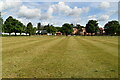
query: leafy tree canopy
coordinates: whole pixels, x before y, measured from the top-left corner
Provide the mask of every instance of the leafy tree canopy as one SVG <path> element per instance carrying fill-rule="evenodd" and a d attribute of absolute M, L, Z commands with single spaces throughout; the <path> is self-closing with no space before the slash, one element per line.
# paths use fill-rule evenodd
<path fill-rule="evenodd" d="M 98 22 L 95 20 L 89 20 L 87 24 L 86 25 L 86 32 L 89 33 L 97 33 L 99 27 L 98 26 Z"/>
<path fill-rule="evenodd" d="M 57 30 L 53 25 L 46 27 L 47 32 L 50 33 L 55 34 Z"/>
<path fill-rule="evenodd" d="M 26 32 L 29 33 L 29 36 L 32 34 L 33 26 L 31 22 L 30 21 L 27 25 Z"/>
<path fill-rule="evenodd" d="M 109 22 L 105 24 L 104 29 L 107 35 L 114 35 L 115 33 L 119 33 L 119 27 L 120 25 L 118 21 L 114 20 L 113 21 L 109 21 Z"/>
<path fill-rule="evenodd" d="M 66 36 L 72 34 L 73 30 L 73 28 L 71 24 L 66 23 L 62 25 L 62 33 L 66 35 Z"/>

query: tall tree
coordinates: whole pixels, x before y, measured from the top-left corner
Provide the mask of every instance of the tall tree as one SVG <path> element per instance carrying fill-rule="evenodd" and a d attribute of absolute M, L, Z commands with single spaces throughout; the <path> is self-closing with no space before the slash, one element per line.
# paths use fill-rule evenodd
<path fill-rule="evenodd" d="M 3 24 L 3 20 L 1 16 L 1 11 L 0 14 L 0 33 L 2 33 Z"/>
<path fill-rule="evenodd" d="M 11 16 L 9 16 L 4 23 L 3 29 L 4 31 L 2 32 L 9 33 L 9 36 L 12 32 L 13 25 L 12 27 L 13 17 Z"/>
<path fill-rule="evenodd" d="M 19 20 L 17 25 L 18 27 L 18 31 L 20 34 L 20 36 L 22 32 L 23 34 L 25 31 L 25 25 L 23 25 L 23 22 L 22 24 Z"/>
<path fill-rule="evenodd" d="M 98 24 L 96 20 L 89 20 L 87 24 L 86 25 L 86 31 L 87 33 L 91 33 L 92 36 L 93 33 L 97 34 L 98 28 L 99 30 Z"/>
<path fill-rule="evenodd" d="M 37 26 L 37 30 L 40 30 L 41 26 L 41 23 L 38 23 Z"/>
<path fill-rule="evenodd" d="M 66 23 L 64 24 L 63 24 L 61 29 L 63 29 L 60 31 L 63 31 L 61 32 L 67 36 L 71 34 L 72 34 L 73 30 L 73 28 L 71 24 Z"/>
<path fill-rule="evenodd" d="M 120 25 L 118 21 L 114 20 L 113 21 L 109 21 L 109 22 L 105 24 L 104 29 L 107 35 L 114 35 L 114 34 L 119 32 L 119 25 Z"/>
<path fill-rule="evenodd" d="M 29 33 L 29 37 L 31 35 L 33 30 L 33 26 L 31 22 L 30 21 L 27 25 L 26 32 Z"/>
<path fill-rule="evenodd" d="M 21 34 L 23 30 L 23 28 L 24 28 L 22 23 L 19 21 L 15 19 L 13 19 L 12 26 L 12 32 L 14 32 L 16 36 L 16 33 L 20 33 Z"/>
<path fill-rule="evenodd" d="M 40 35 L 41 23 L 38 23 L 37 26 L 38 34 Z"/>
<path fill-rule="evenodd" d="M 20 33 L 21 34 L 23 32 L 25 32 L 25 25 L 24 27 L 23 22 L 22 24 L 19 20 L 15 19 L 11 16 L 9 16 L 6 20 L 3 27 L 3 32 L 9 33 L 9 35 L 13 32 L 14 32 L 16 36 L 16 33 Z"/>

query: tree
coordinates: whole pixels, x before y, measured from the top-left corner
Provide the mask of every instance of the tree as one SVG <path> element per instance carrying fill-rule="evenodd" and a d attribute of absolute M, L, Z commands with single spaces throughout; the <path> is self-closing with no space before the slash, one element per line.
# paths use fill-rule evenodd
<path fill-rule="evenodd" d="M 25 25 L 23 25 L 20 21 L 18 25 L 19 25 L 19 30 L 18 31 L 20 34 L 21 36 L 21 33 L 24 33 L 26 28 Z"/>
<path fill-rule="evenodd" d="M 31 35 L 33 30 L 33 26 L 31 22 L 30 22 L 27 24 L 26 33 L 29 33 L 29 37 Z"/>
<path fill-rule="evenodd" d="M 19 30 L 18 31 L 20 34 L 21 36 L 21 33 L 25 33 L 26 31 L 26 27 L 23 23 L 19 22 L 18 26 L 19 24 Z"/>
<path fill-rule="evenodd" d="M 24 24 L 19 21 L 15 19 L 14 18 L 12 24 L 13 28 L 12 26 L 12 32 L 14 32 L 16 36 L 16 33 L 20 33 L 20 36 L 23 31 L 24 33 L 25 27 L 26 26 L 22 25 Z"/>
<path fill-rule="evenodd" d="M 41 26 L 41 23 L 38 23 L 37 28 L 37 30 L 40 30 Z"/>
<path fill-rule="evenodd" d="M 3 27 L 3 32 L 9 33 L 9 35 L 13 32 L 14 32 L 16 36 L 16 33 L 20 33 L 21 34 L 23 32 L 25 32 L 25 25 L 24 27 L 23 22 L 22 24 L 19 20 L 15 19 L 11 16 L 9 16 L 6 20 Z"/>
<path fill-rule="evenodd" d="M 1 11 L 0 14 L 0 33 L 2 33 L 3 24 L 3 20 L 1 16 Z"/>
<path fill-rule="evenodd" d="M 104 29 L 106 34 L 109 35 L 114 35 L 115 33 L 119 34 L 119 25 L 120 25 L 118 21 L 114 20 L 113 21 L 109 21 L 109 22 L 105 24 Z"/>
<path fill-rule="evenodd" d="M 36 32 L 37 28 L 35 26 L 32 30 L 32 34 L 33 36 Z"/>
<path fill-rule="evenodd" d="M 96 20 L 89 20 L 87 24 L 86 25 L 86 31 L 87 33 L 91 33 L 92 36 L 93 33 L 97 34 L 98 30 L 99 29 L 98 24 Z"/>
<path fill-rule="evenodd" d="M 82 28 L 82 26 L 78 24 L 75 26 L 77 26 L 80 31 Z"/>
<path fill-rule="evenodd" d="M 46 27 L 47 32 L 50 33 L 55 34 L 57 30 L 53 25 Z"/>
<path fill-rule="evenodd" d="M 116 32 L 119 37 L 120 35 L 120 23 L 119 25 Z"/>
<path fill-rule="evenodd" d="M 45 30 L 51 25 L 47 24 L 49 25 L 45 25 L 43 29 L 44 30 Z"/>
<path fill-rule="evenodd" d="M 61 27 L 55 27 L 58 32 L 61 32 Z"/>
<path fill-rule="evenodd" d="M 38 23 L 37 28 L 39 36 L 40 34 L 41 23 Z"/>
<path fill-rule="evenodd" d="M 67 36 L 71 34 L 72 34 L 73 30 L 73 28 L 71 24 L 66 23 L 64 24 L 63 24 L 61 29 L 62 33 L 66 35 Z"/>
<path fill-rule="evenodd" d="M 12 27 L 13 17 L 11 16 L 9 16 L 4 23 L 3 30 L 3 32 L 8 33 L 9 33 L 9 36 L 12 32 L 13 25 Z"/>
<path fill-rule="evenodd" d="M 78 35 L 80 35 L 80 32 L 82 31 L 82 27 L 83 28 L 85 27 L 78 24 L 76 25 L 78 30 L 77 36 Z"/>

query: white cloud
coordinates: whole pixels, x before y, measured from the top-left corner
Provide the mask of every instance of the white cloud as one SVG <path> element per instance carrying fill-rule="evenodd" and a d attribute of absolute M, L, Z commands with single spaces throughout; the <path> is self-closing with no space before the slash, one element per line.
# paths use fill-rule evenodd
<path fill-rule="evenodd" d="M 108 8 L 110 7 L 110 3 L 108 2 L 101 2 L 101 3 L 99 7 L 103 9 Z"/>
<path fill-rule="evenodd" d="M 53 9 L 51 8 L 49 8 L 47 12 L 47 14 L 49 17 L 50 18 L 51 18 L 53 13 Z"/>
<path fill-rule="evenodd" d="M 99 17 L 98 20 L 99 21 L 105 21 L 109 19 L 109 16 L 107 15 L 103 15 Z"/>
<path fill-rule="evenodd" d="M 3 0 L 1 1 L 12 2 L 21 2 L 23 0 Z"/>
<path fill-rule="evenodd" d="M 76 7 L 72 8 L 64 3 L 65 2 L 59 2 L 58 4 L 54 4 L 50 6 L 49 7 L 47 11 L 46 12 L 42 12 L 40 18 L 41 21 L 45 22 L 45 24 L 48 23 L 46 24 L 50 23 L 54 23 L 52 24 L 62 26 L 60 25 L 64 22 L 76 23 L 79 23 L 81 19 L 80 16 L 80 14 L 85 13 L 89 11 L 89 7 L 87 7 L 79 8 L 75 6 Z M 64 18 L 67 16 L 72 16 L 72 19 L 68 19 Z"/>
<path fill-rule="evenodd" d="M 88 20 L 96 20 L 101 21 L 105 21 L 109 19 L 109 15 L 100 15 L 102 16 L 96 15 L 91 15 L 93 16 L 88 16 Z"/>
<path fill-rule="evenodd" d="M 0 11 L 6 10 L 7 9 L 18 8 L 20 6 L 21 2 L 13 2 L 15 1 L 11 2 L 7 2 L 9 1 L 7 0 L 3 1 L 0 1 Z"/>
<path fill-rule="evenodd" d="M 89 12 L 90 8 L 88 7 L 84 7 L 83 9 L 82 7 L 82 12 L 85 13 Z"/>
<path fill-rule="evenodd" d="M 85 13 L 89 11 L 89 7 L 85 7 L 81 8 L 76 7 L 72 8 L 64 3 L 65 2 L 60 2 L 57 4 L 50 5 L 46 12 L 41 12 L 39 8 L 32 8 L 32 9 L 27 6 L 24 5 L 20 6 L 18 13 L 19 14 L 17 14 L 19 18 L 23 18 L 30 19 L 38 18 L 43 21 L 46 20 L 51 20 L 55 18 L 57 16 L 53 16 L 53 14 L 56 14 L 58 16 L 73 16 L 74 18 L 79 17 L 80 17 L 81 12 L 82 13 Z M 77 21 L 76 19 L 75 23 Z"/>
<path fill-rule="evenodd" d="M 105 23 L 103 22 L 108 20 L 110 16 L 113 16 L 113 13 L 117 13 L 116 8 L 112 8 L 112 7 L 109 2 L 103 2 L 100 4 L 95 3 L 96 5 L 96 6 L 92 4 L 94 6 L 93 8 L 90 6 L 89 5 L 86 7 L 83 5 L 78 5 L 74 6 L 75 4 L 74 5 L 71 3 L 59 2 L 57 4 L 53 3 L 24 3 L 20 5 L 20 3 L 14 2 L 4 3 L 2 2 L 4 1 L 0 1 L 0 10 L 3 9 L 2 7 L 3 7 L 2 5 L 5 4 L 3 5 L 7 4 L 6 5 L 5 7 L 4 5 L 4 11 L 3 11 L 2 15 L 5 15 L 2 17 L 10 16 L 8 15 L 13 15 L 13 17 L 17 17 L 21 19 L 19 19 L 22 23 L 27 24 L 27 23 L 31 21 L 28 20 L 31 20 L 32 23 L 35 24 L 39 21 L 40 22 L 43 24 L 47 25 L 49 23 L 53 23 L 53 25 L 57 25 L 60 26 L 64 23 L 67 22 L 77 24 L 75 23 L 79 23 L 83 25 L 87 23 L 88 22 L 86 21 L 91 19 L 100 21 L 100 23 Z M 95 11 L 94 13 L 93 11 L 95 10 L 90 10 L 93 12 L 87 14 L 83 14 L 89 12 L 90 9 L 94 9 L 94 7 L 99 10 L 99 8 L 103 8 L 104 9 L 101 9 L 99 13 Z M 107 9 L 105 11 L 104 8 L 110 8 L 109 7 L 112 9 L 108 11 Z M 91 16 L 87 16 L 89 15 L 91 14 Z M 19 6 L 16 5 L 19 4 Z M 111 5 L 113 5 L 112 3 Z M 104 14 L 106 15 L 103 15 Z"/>
<path fill-rule="evenodd" d="M 39 18 L 40 16 L 40 10 L 38 9 L 34 9 L 36 8 L 32 9 L 28 8 L 29 7 L 22 5 L 24 6 L 21 6 L 19 11 L 18 14 L 19 17 L 23 17 L 29 19 L 35 18 Z"/>
<path fill-rule="evenodd" d="M 73 18 L 75 19 L 71 19 L 69 22 L 75 25 L 76 24 L 80 24 L 82 22 L 81 18 Z"/>
<path fill-rule="evenodd" d="M 67 4 L 66 6 L 64 2 L 59 2 L 59 3 L 51 6 L 52 9 L 53 7 L 54 12 L 61 13 L 61 12 L 67 14 L 71 11 L 71 9 Z"/>
<path fill-rule="evenodd" d="M 89 7 L 81 8 L 76 7 L 72 8 L 71 8 L 63 2 L 58 2 L 60 3 L 50 6 L 53 10 L 53 12 L 58 14 L 61 15 L 74 16 L 80 16 L 81 13 L 84 13 L 89 11 Z"/>
<path fill-rule="evenodd" d="M 88 16 L 88 20 L 97 20 L 96 17 L 96 15 L 92 15 L 94 16 Z"/>
<path fill-rule="evenodd" d="M 80 8 L 74 7 L 72 11 L 72 8 L 70 12 L 69 11 L 69 16 L 79 16 L 81 13 L 82 9 Z"/>
<path fill-rule="evenodd" d="M 120 14 L 120 11 L 117 9 L 113 9 L 115 10 L 109 10 L 107 13 L 107 15 L 112 16 L 112 15 L 116 15 Z"/>
<path fill-rule="evenodd" d="M 42 21 L 41 24 L 42 25 L 44 26 L 50 24 L 48 25 L 53 25 L 52 21 Z"/>
<path fill-rule="evenodd" d="M 45 20 L 53 18 L 52 13 L 53 15 L 53 9 L 50 7 L 46 13 L 42 14 L 41 15 L 40 20 Z"/>
<path fill-rule="evenodd" d="M 0 1 L 0 13 L 3 9 L 3 1 Z"/>
<path fill-rule="evenodd" d="M 40 25 L 48 25 L 50 23 L 45 21 L 40 23 L 42 24 Z"/>
<path fill-rule="evenodd" d="M 25 25 L 27 25 L 30 21 L 31 23 L 31 21 L 25 18 L 15 18 L 24 24 Z"/>
<path fill-rule="evenodd" d="M 1 15 L 3 16 L 7 14 L 7 12 L 2 12 Z"/>
<path fill-rule="evenodd" d="M 67 13 L 72 9 L 68 6 L 64 4 L 66 3 L 62 2 L 58 2 L 60 3 L 56 4 L 49 6 L 49 7 L 46 13 L 43 14 L 43 12 L 40 18 L 40 20 L 47 20 L 53 18 L 53 15 L 52 17 L 53 13 L 57 13 L 60 17 L 61 12 L 62 13 L 68 14 Z"/>

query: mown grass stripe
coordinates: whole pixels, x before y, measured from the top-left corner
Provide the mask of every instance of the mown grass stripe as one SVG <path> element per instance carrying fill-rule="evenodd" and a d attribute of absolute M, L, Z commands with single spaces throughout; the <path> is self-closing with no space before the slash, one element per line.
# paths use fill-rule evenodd
<path fill-rule="evenodd" d="M 105 44 L 101 42 L 93 41 L 92 39 L 88 39 L 84 38 L 85 39 L 81 39 L 87 42 L 86 43 L 88 42 L 88 44 L 91 43 L 91 45 L 98 47 L 101 51 L 103 51 L 107 53 L 111 53 L 112 55 L 117 56 L 118 56 L 118 45 L 114 46 L 115 45 L 112 46 Z M 113 53 L 114 53 L 115 54 L 113 54 Z"/>
<path fill-rule="evenodd" d="M 64 38 L 60 37 L 62 38 L 59 37 L 55 37 L 57 38 L 54 40 L 47 41 L 45 44 L 43 41 L 42 45 L 36 46 L 36 49 L 33 45 L 34 49 L 33 49 L 27 54 L 26 55 L 22 54 L 22 56 L 20 53 L 16 53 L 20 55 L 18 55 L 14 56 L 16 55 L 12 56 L 12 58 L 9 58 L 10 60 L 9 59 L 10 62 L 10 63 L 7 64 L 7 63 L 6 61 L 6 66 L 9 65 L 10 65 L 11 62 L 11 69 L 12 68 L 12 65 L 15 69 L 15 73 L 17 68 L 18 73 L 19 71 L 18 75 L 14 73 L 13 73 L 9 76 L 16 75 L 16 77 L 20 77 L 20 73 L 21 74 L 18 69 L 20 69 L 20 66 L 23 70 L 25 68 L 25 70 L 22 71 L 24 72 L 26 69 L 31 69 L 30 68 L 30 66 L 34 66 L 30 64 L 33 58 L 37 58 L 35 57 L 41 58 L 39 57 L 38 56 L 42 54 L 42 55 L 46 55 L 41 52 L 43 51 L 42 48 L 43 47 L 47 48 L 46 49 L 50 47 L 58 42 Z M 14 59 L 16 60 L 15 63 L 12 63 Z M 38 50 L 40 47 L 40 53 Z M 24 63 L 26 65 L 23 66 Z M 6 74 L 3 75 L 8 76 Z M 10 69 L 8 71 L 12 70 Z M 33 52 L 35 53 L 30 53 Z M 26 75 L 28 74 L 27 72 Z M 46 47 L 44 46 L 48 46 Z M 36 51 L 37 49 L 37 53 Z M 26 61 L 27 59 L 27 63 Z M 5 65 L 3 66 L 5 67 Z M 7 68 L 3 68 L 5 69 Z M 8 57 L 7 59 L 8 60 Z M 21 63 L 22 61 L 22 64 Z M 17 66 L 14 66 L 15 65 Z M 27 65 L 29 66 L 26 66 Z"/>
<path fill-rule="evenodd" d="M 100 47 L 94 46 L 94 44 L 91 44 L 91 43 L 84 40 L 82 39 L 84 38 L 79 38 L 77 37 L 75 38 L 80 44 L 81 45 L 84 47 L 85 53 L 84 51 L 85 57 L 87 57 L 88 62 L 89 64 L 87 65 L 91 68 L 88 69 L 93 69 L 95 72 L 94 68 L 95 69 L 99 71 L 101 72 L 98 74 L 90 75 L 93 77 L 98 77 L 96 76 L 101 77 L 103 77 L 104 79 L 105 76 L 112 77 L 112 75 L 115 75 L 115 77 L 118 77 L 117 73 L 118 71 L 118 66 L 117 68 L 118 62 L 117 64 L 118 60 L 117 61 L 118 58 L 112 55 L 105 53 L 107 52 L 101 51 L 103 50 L 98 48 Z M 110 72 L 111 69 L 116 70 L 116 74 Z M 92 71 L 91 73 L 93 74 Z M 79 40 L 80 39 L 82 40 Z"/>
<path fill-rule="evenodd" d="M 29 41 L 26 43 L 18 44 L 14 45 L 10 45 L 6 47 L 3 47 L 3 53 L 6 52 L 15 50 L 14 51 L 17 49 L 19 50 L 19 48 L 23 49 L 23 47 L 26 48 L 29 46 L 33 47 L 32 46 L 32 44 L 36 45 L 40 43 L 40 42 L 43 43 L 43 42 L 53 40 L 58 38 L 56 37 L 53 38 L 45 40 L 47 39 L 35 40 L 29 42 Z"/>
<path fill-rule="evenodd" d="M 11 40 L 11 43 L 8 43 L 3 41 L 3 47 L 2 45 L 3 48 L 12 47 L 19 45 L 21 45 L 22 43 L 22 45 L 26 43 L 29 43 L 34 41 L 38 41 L 39 39 L 39 41 L 53 38 L 54 37 L 49 37 L 43 38 L 43 39 L 39 37 L 38 38 L 34 37 L 36 38 L 32 37 L 31 37 L 27 39 L 25 39 L 21 37 L 22 39 L 22 41 L 19 37 L 19 39 L 16 39 L 15 36 L 13 40 Z M 14 39 L 15 39 L 15 40 L 14 41 Z M 7 44 L 4 44 L 5 43 Z"/>
<path fill-rule="evenodd" d="M 8 52 L 3 54 L 5 58 L 4 60 L 3 58 L 4 63 L 3 64 L 4 68 L 3 77 L 9 77 L 16 78 L 20 77 L 24 78 L 26 77 L 31 78 L 35 77 L 40 78 L 38 77 L 45 78 L 99 78 L 113 78 L 118 77 L 117 72 L 118 74 L 117 64 L 118 66 L 117 60 L 117 56 L 114 56 L 112 52 L 110 53 L 110 51 L 106 51 L 106 49 L 102 48 L 102 46 L 106 48 L 106 45 L 107 44 L 102 43 L 98 41 L 93 41 L 96 40 L 102 39 L 102 38 L 92 37 L 70 36 L 69 37 L 63 36 L 57 37 L 53 39 L 49 37 L 45 36 L 49 39 L 48 40 L 44 39 L 46 37 L 40 37 L 41 40 L 44 40 L 39 42 L 33 42 L 30 46 L 29 44 L 22 47 L 16 48 L 14 48 L 18 50 L 11 50 Z M 115 48 L 113 48 L 109 45 L 107 45 L 108 48 L 109 47 L 115 50 L 117 49 Z M 116 39 L 112 38 L 113 41 L 117 41 Z M 110 37 L 105 40 L 107 40 L 111 39 Z M 36 39 L 38 38 L 34 37 L 32 37 Z M 15 44 L 18 45 L 19 47 L 19 44 Z M 105 37 L 103 38 L 104 40 L 105 38 Z M 14 54 L 12 53 L 13 51 L 14 53 Z M 115 51 L 114 51 L 113 52 L 117 52 Z"/>
<path fill-rule="evenodd" d="M 90 38 L 86 37 L 84 38 L 87 39 L 97 42 L 98 42 L 109 45 L 112 46 L 110 45 L 114 46 L 118 45 L 118 41 L 115 40 L 117 39 L 110 41 L 109 42 L 106 38 L 106 41 L 103 37 L 103 40 L 102 37 L 98 38 L 96 36 L 94 37 L 88 37 Z"/>
<path fill-rule="evenodd" d="M 66 50 L 68 38 L 67 37 L 63 37 L 65 38 L 58 43 L 53 46 L 52 46 L 49 48 L 44 52 L 42 53 L 45 55 L 39 55 L 39 58 L 33 60 L 33 64 L 39 63 L 38 64 L 37 68 L 38 67 L 35 71 L 36 71 L 37 75 L 34 76 L 39 77 L 47 77 L 45 78 L 54 77 L 60 77 L 61 75 L 60 69 L 63 68 L 60 66 L 62 66 L 61 62 L 63 58 L 64 54 L 64 53 Z M 58 51 L 59 49 L 59 53 Z M 62 46 L 63 45 L 65 46 Z"/>

